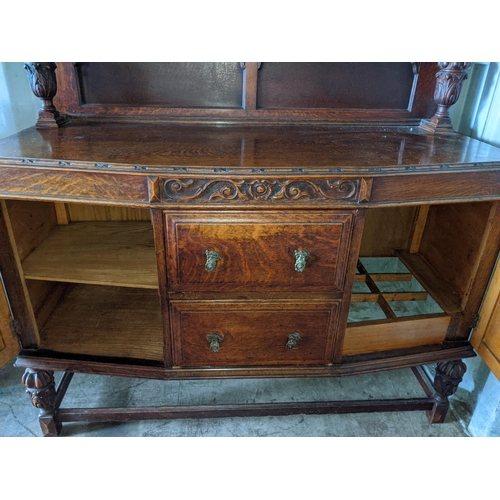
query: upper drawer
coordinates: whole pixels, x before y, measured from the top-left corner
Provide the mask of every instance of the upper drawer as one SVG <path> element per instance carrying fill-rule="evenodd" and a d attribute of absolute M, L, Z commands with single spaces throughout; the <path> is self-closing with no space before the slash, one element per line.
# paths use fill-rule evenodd
<path fill-rule="evenodd" d="M 297 212 L 279 213 L 275 212 L 244 213 L 182 212 L 166 213 L 167 263 L 168 286 L 171 291 L 198 291 L 307 290 L 330 291 L 343 289 L 346 266 L 353 223 L 354 211 L 312 212 L 311 213 Z"/>

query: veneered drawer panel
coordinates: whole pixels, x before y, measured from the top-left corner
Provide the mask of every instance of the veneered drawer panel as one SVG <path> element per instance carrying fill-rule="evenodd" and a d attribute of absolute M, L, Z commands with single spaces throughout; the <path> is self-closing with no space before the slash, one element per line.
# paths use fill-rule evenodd
<path fill-rule="evenodd" d="M 171 301 L 172 325 L 174 340 L 174 364 L 182 367 L 207 366 L 225 366 L 307 364 L 324 364 L 330 361 L 334 338 L 337 327 L 340 302 L 321 302 L 303 303 L 299 301 L 288 300 L 279 302 L 241 301 L 226 302 L 196 301 Z M 210 334 L 217 335 L 218 353 L 212 350 Z M 297 333 L 301 338 L 293 340 Z"/>
<path fill-rule="evenodd" d="M 330 291 L 343 289 L 345 272 L 353 222 L 353 212 L 343 211 L 333 211 L 320 213 L 288 213 L 264 212 L 257 214 L 243 214 L 197 213 L 193 214 L 171 213 L 166 214 L 168 261 L 168 284 L 171 291 L 291 290 L 296 291 L 307 290 Z M 302 272 L 296 270 L 297 251 L 309 252 Z M 212 271 L 207 270 L 207 251 L 217 252 L 217 258 L 213 263 Z"/>

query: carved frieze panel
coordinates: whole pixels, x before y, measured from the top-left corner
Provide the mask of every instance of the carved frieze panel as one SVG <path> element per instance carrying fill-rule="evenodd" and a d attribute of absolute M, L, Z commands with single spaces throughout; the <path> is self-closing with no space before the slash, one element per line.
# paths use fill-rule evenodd
<path fill-rule="evenodd" d="M 356 202 L 368 200 L 370 185 L 362 179 L 335 178 L 321 179 L 241 179 L 218 178 L 214 179 L 162 178 L 160 184 L 160 201 L 165 202 L 198 203 L 220 203 L 229 202 L 233 203 L 269 202 L 273 203 L 314 202 Z"/>

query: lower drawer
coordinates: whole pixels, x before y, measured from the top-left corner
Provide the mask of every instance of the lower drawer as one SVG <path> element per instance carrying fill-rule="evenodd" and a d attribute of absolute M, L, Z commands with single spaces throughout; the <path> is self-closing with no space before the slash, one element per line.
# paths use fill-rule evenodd
<path fill-rule="evenodd" d="M 248 366 L 306 364 L 325 364 L 331 360 L 341 301 L 323 302 L 311 301 L 307 303 L 294 300 L 285 300 L 272 302 L 256 301 L 171 301 L 171 317 L 174 342 L 174 365 L 183 367 L 216 366 Z"/>

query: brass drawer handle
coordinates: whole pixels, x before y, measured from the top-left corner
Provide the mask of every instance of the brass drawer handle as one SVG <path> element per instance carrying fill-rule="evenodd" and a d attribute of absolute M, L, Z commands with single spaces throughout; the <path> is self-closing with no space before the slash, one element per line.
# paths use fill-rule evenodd
<path fill-rule="evenodd" d="M 214 272 L 216 268 L 217 261 L 218 261 L 222 260 L 220 255 L 217 251 L 213 250 L 206 250 L 205 255 L 206 253 L 206 259 L 205 270 L 208 272 Z"/>
<path fill-rule="evenodd" d="M 219 335 L 215 333 L 211 333 L 207 335 L 207 339 L 210 344 L 210 348 L 212 352 L 216 353 L 219 351 L 220 345 L 220 344 L 223 340 L 223 338 Z"/>
<path fill-rule="evenodd" d="M 308 251 L 304 250 L 295 250 L 294 252 L 296 259 L 295 266 L 295 270 L 298 272 L 303 272 L 306 266 L 306 260 L 310 258 L 310 254 Z"/>
<path fill-rule="evenodd" d="M 286 348 L 288 349 L 292 349 L 296 347 L 297 342 L 302 340 L 299 333 L 298 333 L 295 332 L 288 335 L 288 341 L 286 344 Z"/>

